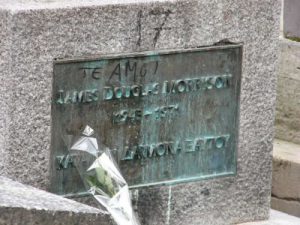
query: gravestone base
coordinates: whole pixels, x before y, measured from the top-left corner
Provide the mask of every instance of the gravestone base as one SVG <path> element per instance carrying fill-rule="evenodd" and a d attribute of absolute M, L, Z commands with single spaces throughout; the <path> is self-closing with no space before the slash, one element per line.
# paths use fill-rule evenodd
<path fill-rule="evenodd" d="M 7 178 L 0 176 L 0 225 L 30 225 L 34 224 L 45 225 L 71 225 L 75 224 L 82 225 L 99 225 L 99 220 L 101 225 L 112 225 L 111 220 L 109 215 L 105 214 L 101 210 L 64 198 L 60 196 L 49 193 L 30 186 L 19 183 Z"/>
<path fill-rule="evenodd" d="M 101 210 L 81 204 L 71 200 L 63 198 L 59 196 L 13 181 L 10 179 L 0 176 L 0 225 L 20 225 L 18 224 L 27 225 L 35 224 L 44 225 L 71 225 L 75 224 L 82 225 L 98 225 L 99 223 L 102 225 L 110 225 L 114 224 L 109 215 L 105 215 Z M 300 225 L 300 218 L 294 217 L 277 211 L 271 210 L 270 219 L 267 221 L 244 223 L 238 225 Z"/>

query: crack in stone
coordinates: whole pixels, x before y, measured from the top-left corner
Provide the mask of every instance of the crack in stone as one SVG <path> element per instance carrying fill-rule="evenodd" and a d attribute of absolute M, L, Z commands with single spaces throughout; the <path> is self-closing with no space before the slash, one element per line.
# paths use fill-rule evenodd
<path fill-rule="evenodd" d="M 273 196 L 271 197 L 276 198 L 281 200 L 292 201 L 300 203 L 300 198 L 286 197 L 280 197 L 274 194 L 271 195 Z"/>

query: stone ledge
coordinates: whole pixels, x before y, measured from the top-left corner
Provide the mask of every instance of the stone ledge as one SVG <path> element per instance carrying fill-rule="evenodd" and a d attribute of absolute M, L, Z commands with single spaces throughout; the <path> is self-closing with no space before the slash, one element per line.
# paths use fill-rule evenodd
<path fill-rule="evenodd" d="M 0 225 L 30 225 L 34 224 L 45 225 L 71 225 L 75 224 L 82 225 L 99 225 L 99 221 L 102 221 L 101 225 L 109 225 L 110 217 L 100 210 L 56 195 L 16 182 L 4 177 L 0 176 Z"/>
<path fill-rule="evenodd" d="M 48 225 L 97 225 L 108 225 L 112 223 L 108 215 L 104 215 L 102 211 L 98 209 L 49 193 L 11 180 L 7 178 L 0 176 L 0 225 L 33 225 L 31 224 Z M 240 225 L 300 225 L 300 218 L 294 217 L 271 209 L 270 218 L 268 221 L 253 222 L 241 224 Z"/>
<path fill-rule="evenodd" d="M 292 215 L 300 217 L 300 145 L 294 144 L 293 143 L 280 140 L 274 140 L 273 163 L 273 170 L 272 199 L 272 208 L 283 211 Z"/>
<path fill-rule="evenodd" d="M 174 2 L 174 0 L 121 0 L 123 1 L 117 0 L 84 0 L 86 1 L 78 0 L 50 0 L 52 1 L 46 0 L 9 0 L 11 1 L 4 0 L 0 0 L 0 9 L 4 9 L 13 11 L 26 10 L 47 9 L 70 8 L 77 7 L 75 8 L 82 7 L 104 6 L 111 5 L 121 5 L 136 4 L 156 2 Z"/>
<path fill-rule="evenodd" d="M 271 209 L 270 215 L 270 219 L 266 221 L 262 221 L 239 224 L 242 225 L 299 225 L 300 223 L 300 218 L 292 216 L 289 215 L 278 211 L 272 210 Z"/>
<path fill-rule="evenodd" d="M 291 199 L 284 199 L 278 198 L 273 196 L 271 200 L 271 202 L 272 208 L 283 211 L 292 215 L 300 217 L 300 201 Z"/>

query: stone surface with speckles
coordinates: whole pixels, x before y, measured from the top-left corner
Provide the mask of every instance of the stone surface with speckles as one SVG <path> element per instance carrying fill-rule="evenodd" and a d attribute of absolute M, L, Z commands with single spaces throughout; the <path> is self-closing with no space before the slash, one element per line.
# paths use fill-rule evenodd
<path fill-rule="evenodd" d="M 10 67 L 9 62 L 11 41 L 10 24 L 9 20 L 11 19 L 11 15 L 6 11 L 0 11 L 0 31 L 1 41 L 0 50 L 1 48 L 0 55 L 0 67 L 1 73 L 0 78 L 0 82 L 2 85 L 0 85 L 0 99 L 1 97 L 0 106 L 0 156 L 1 154 L 0 161 L 0 173 L 7 173 L 8 156 L 6 148 L 6 142 L 8 138 L 8 128 L 9 118 L 8 114 L 9 110 L 9 104 L 8 98 L 7 91 L 8 85 L 4 85 L 9 83 L 9 73 Z"/>
<path fill-rule="evenodd" d="M 270 219 L 265 221 L 252 222 L 240 224 L 238 225 L 299 225 L 300 223 L 300 218 L 289 215 L 278 211 L 272 210 L 271 209 L 270 215 Z"/>
<path fill-rule="evenodd" d="M 103 225 L 109 225 L 110 217 L 101 210 L 82 204 L 72 200 L 66 199 L 56 195 L 16 182 L 2 176 L 0 176 L 0 225 L 31 225 L 35 224 L 44 225 L 75 225 L 73 224 L 82 225 L 98 225 L 100 221 L 108 221 L 106 222 L 102 222 Z"/>
<path fill-rule="evenodd" d="M 73 1 L 69 0 L 29 1 L 14 0 L 9 2 L 1 0 L 1 24 L 7 28 L 0 31 L 1 41 L 7 44 L 1 45 L 1 67 L 3 71 L 0 80 L 6 84 L 0 87 L 1 95 L 5 99 L 0 104 L 6 106 L 0 113 L 0 121 L 5 120 L 0 126 L 0 148 L 2 161 L 0 160 L 1 173 L 26 183 L 45 189 L 49 186 L 50 124 L 50 103 L 53 62 L 54 58 L 81 57 L 111 53 L 125 53 L 137 51 L 183 48 L 211 45 L 224 39 L 244 44 L 240 113 L 240 123 L 238 148 L 237 175 L 232 177 L 220 178 L 173 186 L 161 186 L 148 190 L 139 190 L 135 197 L 144 225 L 168 225 L 172 224 L 215 225 L 238 223 L 268 218 L 271 189 L 271 171 L 274 110 L 276 86 L 276 69 L 278 49 L 280 0 L 187 0 L 169 1 L 165 0 L 111 1 Z"/>

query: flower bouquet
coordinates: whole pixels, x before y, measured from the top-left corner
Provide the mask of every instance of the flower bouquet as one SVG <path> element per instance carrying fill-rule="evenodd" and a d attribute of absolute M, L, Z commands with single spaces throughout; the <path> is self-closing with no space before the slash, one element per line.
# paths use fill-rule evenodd
<path fill-rule="evenodd" d="M 94 131 L 90 126 L 86 126 L 80 137 L 76 138 L 74 142 L 70 141 L 75 137 L 67 136 L 70 154 L 73 155 L 73 163 L 78 170 L 81 177 L 86 188 L 93 196 L 111 215 L 117 225 L 138 225 L 140 224 L 132 207 L 129 190 L 128 186 L 112 156 L 110 149 L 104 147 L 100 149 L 96 138 L 94 136 Z"/>

